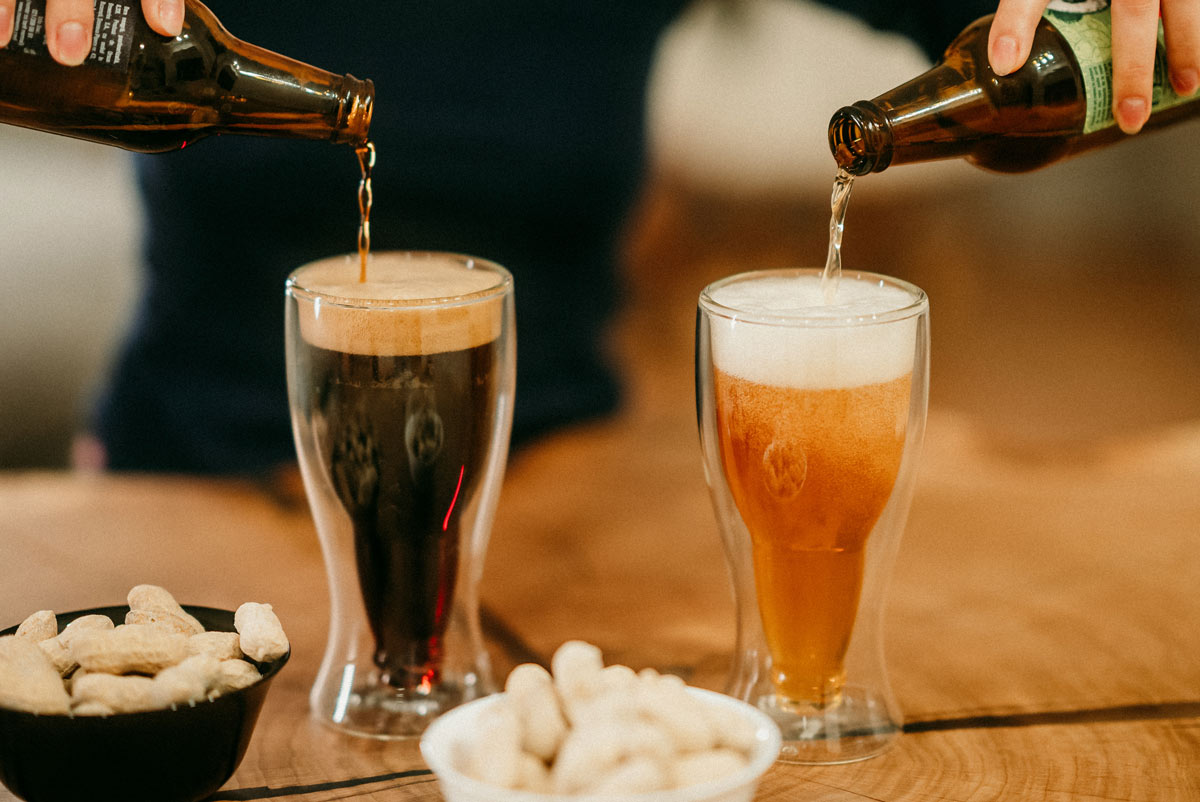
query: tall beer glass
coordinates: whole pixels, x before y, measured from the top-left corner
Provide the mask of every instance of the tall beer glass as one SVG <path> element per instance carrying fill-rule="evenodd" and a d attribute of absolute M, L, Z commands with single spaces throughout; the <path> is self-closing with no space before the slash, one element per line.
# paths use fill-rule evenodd
<path fill-rule="evenodd" d="M 844 274 L 827 302 L 819 270 L 779 270 L 745 273 L 713 283 L 700 294 L 697 327 L 697 400 L 706 474 L 730 567 L 738 610 L 737 656 L 728 691 L 770 713 L 784 732 L 784 761 L 807 763 L 849 762 L 881 753 L 899 733 L 901 717 L 886 678 L 881 629 L 884 595 L 911 499 L 914 475 L 925 423 L 928 388 L 928 303 L 923 291 L 905 282 L 868 273 Z"/>
<path fill-rule="evenodd" d="M 302 474 L 323 550 L 331 596 L 331 624 L 324 658 L 310 696 L 316 718 L 348 732 L 382 738 L 413 737 L 444 710 L 494 690 L 478 622 L 478 586 L 508 450 L 515 376 L 512 276 L 502 267 L 480 259 L 441 253 L 383 253 L 372 256 L 365 283 L 360 283 L 358 256 L 327 259 L 296 269 L 286 284 L 287 371 L 293 430 Z"/>

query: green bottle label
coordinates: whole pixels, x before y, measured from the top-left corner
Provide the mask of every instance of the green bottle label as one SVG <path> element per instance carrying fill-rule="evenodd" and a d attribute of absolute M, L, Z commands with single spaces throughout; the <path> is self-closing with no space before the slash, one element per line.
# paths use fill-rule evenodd
<path fill-rule="evenodd" d="M 1087 110 L 1083 133 L 1087 134 L 1114 125 L 1112 87 L 1111 16 L 1108 0 L 1051 0 L 1043 14 L 1061 34 L 1076 57 L 1081 70 Z M 1179 96 L 1171 86 L 1168 78 L 1163 31 L 1160 21 L 1151 99 L 1152 113 L 1179 105 L 1193 98 Z"/>

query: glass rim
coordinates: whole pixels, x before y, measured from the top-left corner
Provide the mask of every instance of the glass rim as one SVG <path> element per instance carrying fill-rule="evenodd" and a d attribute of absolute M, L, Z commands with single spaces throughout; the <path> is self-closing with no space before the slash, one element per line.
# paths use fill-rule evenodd
<path fill-rule="evenodd" d="M 344 259 L 348 265 L 356 266 L 360 263 L 358 254 L 346 254 L 318 259 L 300 266 L 291 271 L 285 282 L 285 294 L 290 297 L 351 309 L 392 309 L 451 308 L 484 302 L 502 297 L 510 292 L 513 284 L 513 275 L 501 265 L 488 259 L 455 252 L 419 250 L 373 251 L 368 257 L 368 270 L 371 261 L 378 256 L 399 256 L 408 259 L 439 259 L 456 262 L 472 270 L 476 269 L 496 274 L 498 282 L 488 287 L 464 294 L 405 299 L 378 299 L 353 297 L 331 294 L 306 287 L 298 280 L 302 272 L 318 264 Z"/>
<path fill-rule="evenodd" d="M 772 277 L 799 277 L 804 276 L 821 277 L 823 268 L 773 268 L 747 271 L 724 277 L 707 285 L 699 294 L 699 304 L 707 313 L 740 322 L 791 327 L 834 328 L 882 324 L 908 319 L 926 313 L 929 305 L 927 294 L 919 287 L 905 280 L 883 274 L 866 271 L 843 271 L 840 280 L 865 281 L 902 290 L 910 296 L 910 303 L 877 313 L 837 315 L 807 313 L 802 311 L 788 312 L 771 312 L 749 311 L 715 301 L 712 296 L 715 291 L 732 284 Z"/>

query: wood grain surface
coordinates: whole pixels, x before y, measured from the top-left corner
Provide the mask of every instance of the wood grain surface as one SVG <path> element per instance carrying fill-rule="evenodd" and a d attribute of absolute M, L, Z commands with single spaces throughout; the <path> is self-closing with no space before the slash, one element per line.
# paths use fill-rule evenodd
<path fill-rule="evenodd" d="M 923 472 L 893 587 L 887 620 L 889 666 L 908 723 L 898 746 L 880 758 L 846 766 L 807 768 L 777 765 L 765 777 L 759 799 L 898 800 L 961 799 L 1200 799 L 1200 669 L 1195 622 L 1200 620 L 1200 563 L 1191 557 L 1200 520 L 1200 428 L 1123 444 L 1082 464 L 1030 466 L 995 456 L 960 420 L 933 416 Z M 295 657 L 276 681 L 245 762 L 218 799 L 437 799 L 438 793 L 412 743 L 365 742 L 332 732 L 308 718 L 306 696 L 322 651 L 327 612 L 321 561 L 307 513 L 294 496 L 253 484 L 183 478 L 25 474 L 0 478 L 4 582 L 0 587 L 0 620 L 11 624 L 37 608 L 69 609 L 120 602 L 128 586 L 145 581 L 163 584 L 188 603 L 231 607 L 249 599 L 272 602 L 291 632 Z M 679 672 L 696 684 L 720 689 L 732 643 L 731 602 L 704 489 L 681 442 L 617 481 L 608 478 L 631 431 L 600 425 L 515 458 L 484 581 L 492 660 L 501 674 L 521 659 L 545 660 L 564 638 L 582 637 L 601 645 L 609 660 Z M 587 488 L 552 479 L 580 471 L 576 459 L 589 466 Z M 640 491 L 614 504 L 618 484 Z"/>

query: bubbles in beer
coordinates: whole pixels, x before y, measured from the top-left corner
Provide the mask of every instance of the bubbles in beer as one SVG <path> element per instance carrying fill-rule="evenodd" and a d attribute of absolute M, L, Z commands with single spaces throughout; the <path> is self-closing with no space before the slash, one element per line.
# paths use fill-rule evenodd
<path fill-rule="evenodd" d="M 717 304 L 737 310 L 737 314 L 712 318 L 713 363 L 722 370 L 745 379 L 785 387 L 812 388 L 848 387 L 892 380 L 911 371 L 916 331 L 915 305 L 919 300 L 902 288 L 859 279 L 841 280 L 832 303 L 826 304 L 822 277 L 811 274 L 763 278 L 727 284 L 714 290 L 710 296 Z M 905 317 L 904 310 L 912 308 L 915 314 L 889 325 L 864 325 Z M 811 325 L 779 325 L 803 319 Z"/>
<path fill-rule="evenodd" d="M 292 279 L 293 292 L 319 295 L 319 302 L 299 306 L 299 323 L 304 340 L 316 346 L 340 352 L 385 356 L 427 354 L 459 350 L 492 341 L 498 336 L 502 322 L 504 280 L 496 272 L 472 268 L 473 262 L 437 254 L 397 253 L 379 254 L 371 260 L 370 282 L 359 283 L 360 266 L 348 257 L 334 257 L 312 263 L 296 271 Z M 446 306 L 439 301 L 450 298 L 465 299 L 490 292 L 489 302 Z"/>

